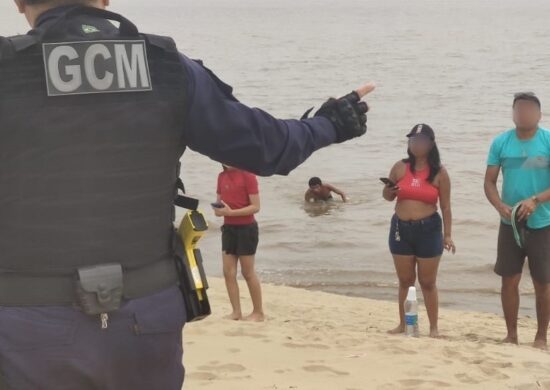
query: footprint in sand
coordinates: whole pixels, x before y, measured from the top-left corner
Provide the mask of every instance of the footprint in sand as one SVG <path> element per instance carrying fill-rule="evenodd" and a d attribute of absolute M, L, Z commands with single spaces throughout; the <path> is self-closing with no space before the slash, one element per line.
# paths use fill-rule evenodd
<path fill-rule="evenodd" d="M 461 383 L 468 384 L 477 384 L 481 383 L 481 382 L 473 378 L 467 374 L 465 373 L 460 373 L 455 375 L 455 378 L 461 382 Z"/>
<path fill-rule="evenodd" d="M 498 368 L 503 368 L 501 369 L 507 368 L 511 368 L 515 365 L 511 362 L 492 362 L 487 364 L 491 366 L 491 367 Z"/>
<path fill-rule="evenodd" d="M 292 369 L 278 369 L 273 371 L 275 372 L 273 373 L 280 374 L 287 374 L 293 371 Z"/>
<path fill-rule="evenodd" d="M 460 353 L 449 347 L 444 347 L 443 350 L 443 355 L 448 358 L 454 359 L 461 358 L 462 356 Z"/>
<path fill-rule="evenodd" d="M 187 379 L 191 379 L 201 381 L 212 381 L 218 379 L 218 378 L 215 374 L 208 372 L 191 372 L 193 373 L 186 374 Z"/>
<path fill-rule="evenodd" d="M 534 369 L 540 369 L 543 367 L 541 363 L 534 361 L 526 361 L 528 362 L 523 362 L 522 364 L 525 368 Z"/>
<path fill-rule="evenodd" d="M 494 368 L 490 367 L 486 365 L 481 365 L 479 368 L 483 373 L 493 378 L 494 379 L 505 380 L 511 378 L 507 375 L 502 373 L 498 370 Z"/>
<path fill-rule="evenodd" d="M 238 353 L 242 351 L 238 348 L 230 348 L 229 347 L 228 352 L 233 353 Z"/>
<path fill-rule="evenodd" d="M 315 373 L 325 372 L 329 372 L 339 376 L 345 376 L 350 374 L 348 372 L 340 371 L 334 369 L 327 366 L 321 365 L 310 365 L 308 366 L 304 366 L 303 369 L 305 371 Z"/>
<path fill-rule="evenodd" d="M 478 334 L 471 333 L 467 333 L 469 334 L 465 334 L 464 336 L 467 341 L 471 341 L 473 342 L 481 340 Z"/>

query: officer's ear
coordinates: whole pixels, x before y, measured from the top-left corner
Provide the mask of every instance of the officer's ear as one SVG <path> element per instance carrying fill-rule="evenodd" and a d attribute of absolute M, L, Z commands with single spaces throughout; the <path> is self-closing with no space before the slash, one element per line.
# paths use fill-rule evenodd
<path fill-rule="evenodd" d="M 25 8 L 26 10 L 25 3 L 21 0 L 14 0 L 20 14 L 21 12 L 21 14 L 25 13 Z"/>
<path fill-rule="evenodd" d="M 110 4 L 110 0 L 102 0 L 103 4 L 104 7 L 108 7 Z"/>

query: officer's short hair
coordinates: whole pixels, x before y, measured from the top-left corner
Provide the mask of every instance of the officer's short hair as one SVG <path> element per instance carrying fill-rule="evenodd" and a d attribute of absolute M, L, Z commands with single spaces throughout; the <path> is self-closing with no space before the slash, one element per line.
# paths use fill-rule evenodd
<path fill-rule="evenodd" d="M 80 4 L 89 4 L 93 2 L 93 0 L 22 0 L 25 4 L 30 5 L 48 4 L 55 5 L 61 5 Z"/>

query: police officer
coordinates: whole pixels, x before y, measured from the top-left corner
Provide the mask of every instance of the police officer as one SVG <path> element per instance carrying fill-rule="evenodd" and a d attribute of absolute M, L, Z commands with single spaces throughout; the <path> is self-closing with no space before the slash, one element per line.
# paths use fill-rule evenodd
<path fill-rule="evenodd" d="M 187 146 L 213 159 L 260 175 L 287 174 L 320 148 L 365 134 L 367 105 L 359 99 L 375 88 L 370 83 L 342 98 L 329 100 L 308 120 L 279 120 L 262 111 L 243 105 L 232 96 L 232 88 L 220 81 L 212 72 L 178 52 L 172 39 L 139 33 L 135 25 L 123 17 L 105 10 L 109 0 L 15 0 L 18 10 L 25 15 L 33 29 L 26 35 L 0 39 L 0 368 L 2 389 L 181 389 L 184 377 L 181 331 L 186 320 L 183 299 L 177 285 L 173 240 L 174 203 L 180 158 Z"/>

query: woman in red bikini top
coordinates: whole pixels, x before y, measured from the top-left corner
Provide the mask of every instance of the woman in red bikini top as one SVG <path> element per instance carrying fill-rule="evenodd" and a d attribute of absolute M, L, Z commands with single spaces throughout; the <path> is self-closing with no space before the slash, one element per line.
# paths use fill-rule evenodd
<path fill-rule="evenodd" d="M 407 151 L 409 158 L 397 162 L 393 167 L 388 178 L 397 185 L 393 187 L 385 186 L 383 195 L 386 200 L 391 201 L 397 200 L 395 211 L 397 217 L 403 221 L 420 221 L 430 217 L 438 212 L 438 201 L 443 215 L 446 244 L 450 244 L 452 221 L 450 198 L 450 180 L 447 170 L 441 165 L 439 153 L 435 139 L 435 134 L 429 125 L 421 124 L 414 127 L 408 135 L 409 141 L 409 146 Z"/>
<path fill-rule="evenodd" d="M 397 200 L 391 224 L 389 243 L 399 281 L 399 304 L 400 322 L 398 327 L 389 333 L 403 333 L 406 328 L 404 305 L 409 288 L 415 285 L 417 273 L 424 297 L 430 323 L 430 335 L 438 338 L 438 297 L 436 280 L 439 263 L 444 250 L 455 252 L 456 248 L 451 237 L 452 221 L 450 198 L 450 178 L 445 168 L 441 166 L 439 151 L 435 142 L 435 134 L 432 128 L 425 124 L 418 124 L 409 132 L 408 158 L 395 163 L 388 178 L 396 185 L 386 185 L 382 196 L 389 202 Z M 440 206 L 443 218 L 438 214 L 438 202 Z"/>

